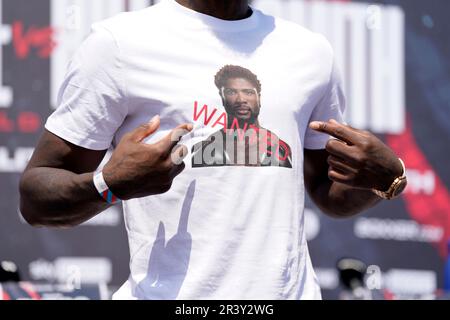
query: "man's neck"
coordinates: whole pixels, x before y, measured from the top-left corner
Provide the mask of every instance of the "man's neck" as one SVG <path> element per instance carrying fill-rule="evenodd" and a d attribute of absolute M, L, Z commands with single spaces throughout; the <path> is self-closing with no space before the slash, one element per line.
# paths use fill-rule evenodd
<path fill-rule="evenodd" d="M 244 130 L 244 131 L 249 130 L 256 128 L 261 128 L 259 122 L 259 120 L 257 119 L 251 122 L 246 122 L 246 121 L 235 118 L 232 116 L 228 115 L 227 129 L 239 129 L 237 128 Z"/>
<path fill-rule="evenodd" d="M 180 4 L 188 8 L 198 12 L 218 18 L 224 20 L 239 20 L 247 18 L 252 14 L 251 10 L 248 4 L 249 0 L 175 0 Z"/>

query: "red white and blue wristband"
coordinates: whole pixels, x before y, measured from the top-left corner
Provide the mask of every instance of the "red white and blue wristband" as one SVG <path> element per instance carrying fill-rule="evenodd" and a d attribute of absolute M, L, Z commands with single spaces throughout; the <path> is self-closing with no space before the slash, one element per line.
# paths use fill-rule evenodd
<path fill-rule="evenodd" d="M 115 204 L 121 201 L 121 199 L 117 198 L 111 191 L 107 185 L 104 179 L 102 171 L 99 172 L 95 174 L 94 173 L 94 177 L 93 181 L 96 188 L 100 195 L 107 203 L 111 204 Z"/>

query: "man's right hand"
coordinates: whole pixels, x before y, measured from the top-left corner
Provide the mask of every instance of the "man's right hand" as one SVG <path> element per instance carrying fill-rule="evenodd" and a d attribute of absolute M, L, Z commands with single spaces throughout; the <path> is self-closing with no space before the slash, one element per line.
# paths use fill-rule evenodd
<path fill-rule="evenodd" d="M 114 195 L 123 200 L 128 200 L 134 198 L 138 198 L 167 192 L 171 187 L 174 178 L 184 170 L 185 166 L 182 160 L 187 156 L 188 152 L 186 146 L 177 145 L 182 136 L 190 132 L 193 128 L 192 124 L 184 124 L 177 127 L 161 140 L 153 144 L 147 144 L 143 141 L 158 130 L 160 126 L 160 119 L 157 115 L 149 123 L 142 125 L 133 131 L 124 135 L 122 139 L 113 153 L 111 158 L 107 164 L 103 167 L 103 173 L 105 181 Z"/>

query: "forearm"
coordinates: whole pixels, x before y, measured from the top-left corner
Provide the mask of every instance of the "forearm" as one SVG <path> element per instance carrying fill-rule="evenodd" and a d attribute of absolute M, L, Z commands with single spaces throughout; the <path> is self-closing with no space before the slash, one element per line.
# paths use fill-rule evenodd
<path fill-rule="evenodd" d="M 323 212 L 333 217 L 342 218 L 350 217 L 362 212 L 374 206 L 382 200 L 382 199 L 369 190 L 352 188 L 352 187 L 337 182 L 327 181 L 320 185 L 314 193 L 313 197 L 316 203 Z"/>
<path fill-rule="evenodd" d="M 31 225 L 38 226 L 63 227 L 70 227 L 78 225 L 90 219 L 110 206 L 99 195 L 93 183 L 93 173 L 76 174 L 66 170 L 52 168 L 38 167 L 26 171 L 23 176 L 20 183 L 20 207 L 22 215 Z"/>

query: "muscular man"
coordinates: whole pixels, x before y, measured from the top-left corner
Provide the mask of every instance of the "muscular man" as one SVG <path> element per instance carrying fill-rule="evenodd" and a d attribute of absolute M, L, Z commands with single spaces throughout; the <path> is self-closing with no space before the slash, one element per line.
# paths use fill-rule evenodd
<path fill-rule="evenodd" d="M 259 117 L 261 106 L 261 84 L 256 75 L 249 70 L 240 66 L 226 65 L 215 75 L 215 84 L 219 91 L 227 116 L 224 128 L 214 133 L 205 140 L 198 143 L 192 148 L 192 167 L 221 166 L 276 166 L 292 168 L 291 159 L 291 148 L 274 133 L 260 126 Z M 213 152 L 204 152 L 209 149 Z"/>
<path fill-rule="evenodd" d="M 331 48 L 324 38 L 297 25 L 265 14 L 250 7 L 247 0 L 166 0 L 142 11 L 122 14 L 94 25 L 93 31 L 74 56 L 60 91 L 58 109 L 47 120 L 44 132 L 20 182 L 21 213 L 31 225 L 66 228 L 75 226 L 95 216 L 120 199 L 123 207 L 130 247 L 130 277 L 114 296 L 115 299 L 320 299 L 320 291 L 309 256 L 302 219 L 306 190 L 322 211 L 335 217 L 350 217 L 373 206 L 383 198 L 396 197 L 406 185 L 402 163 L 390 149 L 372 134 L 342 124 L 343 96 Z M 275 131 L 292 149 L 291 168 L 273 166 L 261 167 L 224 166 L 194 169 L 173 159 L 186 157 L 189 146 L 209 137 L 193 120 L 193 102 L 202 99 L 216 105 L 222 103 L 211 78 L 223 65 L 237 65 L 253 71 L 264 85 L 264 107 L 259 114 L 265 125 Z M 96 169 L 110 146 L 115 150 L 102 171 Z M 242 108 L 235 111 L 243 118 L 251 118 L 250 112 Z"/>

